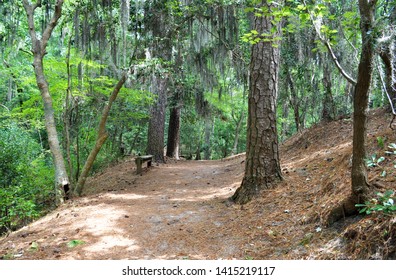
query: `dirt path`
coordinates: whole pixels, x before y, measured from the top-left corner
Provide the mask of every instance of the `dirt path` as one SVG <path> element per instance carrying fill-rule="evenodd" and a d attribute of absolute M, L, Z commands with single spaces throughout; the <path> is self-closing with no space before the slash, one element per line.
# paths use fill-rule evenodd
<path fill-rule="evenodd" d="M 167 164 L 152 167 L 140 176 L 136 175 L 133 159 L 128 159 L 88 179 L 84 197 L 70 201 L 47 216 L 4 238 L 0 238 L 0 258 L 7 259 L 343 259 L 348 257 L 343 231 L 347 225 L 358 221 L 363 217 L 349 218 L 327 227 L 326 222 L 333 208 L 341 203 L 342 199 L 349 196 L 352 146 L 351 119 L 342 119 L 328 124 L 319 124 L 301 134 L 293 136 L 281 146 L 281 164 L 284 180 L 274 188 L 263 191 L 262 196 L 245 205 L 234 205 L 227 200 L 240 184 L 243 176 L 244 156 L 225 161 L 171 161 Z M 378 110 L 371 113 L 368 137 L 370 145 L 368 153 L 372 154 L 382 152 L 377 143 L 379 135 L 389 143 L 396 143 L 394 132 L 389 127 L 390 116 L 384 118 L 385 112 Z M 374 169 L 369 173 L 369 182 L 375 182 L 385 190 L 393 187 L 396 180 L 392 160 L 388 160 L 389 174 L 386 178 L 378 178 L 378 170 Z M 73 239 L 85 243 L 72 248 L 67 246 Z"/>
<path fill-rule="evenodd" d="M 131 160 L 106 170 L 106 173 L 96 176 L 87 183 L 87 197 L 72 201 L 57 211 L 21 230 L 2 242 L 0 249 L 5 249 L 20 258 L 59 259 L 177 259 L 181 258 L 196 259 L 240 258 L 242 255 L 239 249 L 242 241 L 236 235 L 227 235 L 226 224 L 235 218 L 229 213 L 230 205 L 225 200 L 231 196 L 240 182 L 242 174 L 242 165 L 235 165 L 235 161 L 243 161 L 239 158 L 228 163 L 217 161 L 208 162 L 188 161 L 174 162 L 168 165 L 155 166 L 140 176 L 134 174 L 134 165 Z M 72 248 L 65 246 L 72 240 L 82 240 L 85 244 Z M 34 241 L 38 245 L 38 249 L 30 249 Z"/>

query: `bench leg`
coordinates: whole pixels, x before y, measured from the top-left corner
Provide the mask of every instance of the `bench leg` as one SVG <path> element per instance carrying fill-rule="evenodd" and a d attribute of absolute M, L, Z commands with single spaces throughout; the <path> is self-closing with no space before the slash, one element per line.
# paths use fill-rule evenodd
<path fill-rule="evenodd" d="M 136 172 L 138 175 L 142 173 L 142 163 L 140 159 L 136 159 L 135 162 L 137 167 L 137 171 Z"/>

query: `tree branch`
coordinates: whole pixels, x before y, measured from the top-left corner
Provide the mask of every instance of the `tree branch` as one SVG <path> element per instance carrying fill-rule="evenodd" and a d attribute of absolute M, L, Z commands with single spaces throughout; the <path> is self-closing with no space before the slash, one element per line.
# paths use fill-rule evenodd
<path fill-rule="evenodd" d="M 323 43 L 327 49 L 334 63 L 341 74 L 348 82 L 355 86 L 356 86 L 357 82 L 357 81 L 348 74 L 343 68 L 339 62 L 337 57 L 334 52 L 331 46 L 329 41 L 323 36 L 322 35 L 319 28 L 315 25 L 315 21 L 314 17 L 311 12 L 310 12 L 306 3 L 306 1 L 302 1 L 307 9 L 310 19 L 314 27 L 314 29 L 320 40 Z"/>
<path fill-rule="evenodd" d="M 56 4 L 55 5 L 55 11 L 50 21 L 44 31 L 41 42 L 41 51 L 43 56 L 45 54 L 45 50 L 49 39 L 51 36 L 53 30 L 57 24 L 58 21 L 61 16 L 62 12 L 62 6 L 64 2 L 64 0 L 57 0 Z"/>
<path fill-rule="evenodd" d="M 37 40 L 36 30 L 35 32 L 34 15 L 34 11 L 38 6 L 39 2 L 41 6 L 41 1 L 39 1 L 34 5 L 32 6 L 29 2 L 28 0 L 23 0 L 23 5 L 25 9 L 27 16 L 29 31 L 32 41 L 32 47 L 33 49 L 36 44 Z"/>

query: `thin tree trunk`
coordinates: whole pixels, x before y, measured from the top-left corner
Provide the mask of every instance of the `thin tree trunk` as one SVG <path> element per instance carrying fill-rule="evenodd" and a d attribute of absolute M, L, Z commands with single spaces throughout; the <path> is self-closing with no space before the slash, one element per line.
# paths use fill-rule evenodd
<path fill-rule="evenodd" d="M 124 84 L 127 77 L 125 72 L 118 82 L 109 98 L 108 104 L 104 107 L 98 129 L 98 133 L 95 145 L 91 151 L 85 163 L 80 176 L 76 185 L 75 193 L 79 196 L 82 194 L 85 183 L 90 171 L 91 171 L 92 167 L 97 155 L 100 151 L 102 146 L 108 137 L 108 133 L 106 131 L 106 124 L 109 113 L 113 103 L 117 97 L 119 92 Z"/>
<path fill-rule="evenodd" d="M 80 136 L 79 129 L 80 126 L 79 121 L 79 105 L 77 100 L 74 101 L 74 102 L 76 118 L 77 122 L 76 120 L 74 127 L 75 131 L 76 142 L 75 146 L 76 164 L 76 166 L 74 176 L 74 182 L 77 182 L 80 174 L 80 169 L 81 165 L 80 160 L 80 141 L 79 134 Z"/>
<path fill-rule="evenodd" d="M 283 120 L 282 126 L 281 137 L 282 141 L 288 136 L 289 130 L 289 125 L 288 121 L 289 113 L 289 108 L 287 102 L 284 102 L 282 108 L 282 117 L 284 121 Z"/>
<path fill-rule="evenodd" d="M 380 50 L 380 56 L 383 62 L 385 71 L 385 91 L 386 89 L 388 96 L 389 94 L 390 101 L 391 103 L 389 107 L 392 112 L 395 108 L 396 102 L 396 81 L 393 77 L 395 76 L 396 69 L 395 68 L 395 50 L 396 46 L 391 46 L 396 45 L 393 41 L 389 44 L 392 45 L 388 46 Z"/>
<path fill-rule="evenodd" d="M 204 139 L 205 143 L 204 150 L 204 159 L 206 160 L 210 160 L 211 156 L 211 137 L 213 129 L 213 126 L 214 124 L 212 119 L 211 116 L 207 116 L 205 120 L 205 124 Z"/>
<path fill-rule="evenodd" d="M 299 132 L 301 129 L 300 105 L 300 101 L 298 97 L 298 95 L 295 88 L 293 79 L 289 70 L 287 70 L 287 81 L 289 86 L 290 92 L 290 105 L 292 106 L 294 114 L 294 119 L 296 127 L 297 132 Z"/>
<path fill-rule="evenodd" d="M 374 17 L 376 1 L 359 0 L 359 7 L 361 18 L 360 26 L 362 34 L 362 49 L 358 71 L 358 76 L 354 98 L 354 106 L 353 141 L 352 180 L 352 191 L 357 204 L 363 202 L 368 199 L 368 192 L 367 173 L 365 161 L 366 156 L 367 128 L 367 115 L 369 96 L 369 92 L 371 84 L 373 72 L 374 42 L 375 40 L 371 34 L 374 22 Z"/>
<path fill-rule="evenodd" d="M 367 179 L 367 172 L 365 160 L 366 156 L 367 130 L 367 115 L 369 96 L 369 92 L 371 84 L 373 72 L 373 61 L 374 55 L 375 39 L 371 33 L 373 28 L 375 13 L 376 1 L 359 0 L 359 7 L 361 18 L 360 26 L 362 35 L 362 48 L 358 70 L 358 74 L 357 83 L 355 88 L 354 101 L 353 126 L 353 152 L 351 178 L 352 180 L 352 195 L 342 202 L 340 206 L 334 208 L 329 216 L 327 223 L 331 224 L 344 217 L 357 213 L 356 204 L 366 202 L 369 198 L 369 185 Z"/>
<path fill-rule="evenodd" d="M 282 179 L 279 161 L 278 141 L 276 121 L 276 101 L 278 89 L 278 80 L 280 52 L 279 47 L 275 47 L 272 42 L 260 42 L 252 46 L 252 53 L 250 67 L 250 88 L 248 100 L 248 118 L 247 145 L 245 167 L 245 174 L 241 185 L 232 197 L 234 201 L 241 204 L 249 201 L 260 194 L 262 190 L 269 188 Z M 255 17 L 255 29 L 259 34 L 268 33 L 274 27 L 279 31 L 279 23 L 274 25 L 271 16 Z M 266 1 L 262 1 L 262 5 L 268 7 L 271 11 L 271 4 Z M 278 33 L 273 36 L 280 35 Z"/>
<path fill-rule="evenodd" d="M 327 61 L 323 58 L 323 84 L 325 92 L 324 91 L 323 103 L 322 116 L 322 120 L 326 121 L 330 121 L 332 120 L 334 116 L 332 116 L 334 113 L 334 107 L 332 95 L 332 94 L 331 71 Z"/>
<path fill-rule="evenodd" d="M 58 138 L 56 127 L 51 95 L 50 94 L 48 84 L 44 74 L 43 59 L 46 53 L 46 47 L 53 30 L 56 26 L 61 15 L 62 11 L 63 0 L 57 0 L 55 7 L 55 11 L 50 21 L 41 36 L 41 39 L 38 39 L 35 26 L 34 13 L 37 8 L 41 6 L 41 1 L 37 1 L 37 3 L 33 5 L 26 0 L 24 0 L 23 3 L 27 16 L 29 28 L 29 31 L 32 43 L 32 50 L 34 57 L 33 65 L 37 84 L 41 94 L 44 106 L 45 124 L 48 136 L 48 141 L 54 162 L 55 172 L 55 179 L 57 198 L 57 203 L 60 204 L 64 202 L 64 196 L 69 190 L 69 180 L 65 165 L 64 159 Z"/>
<path fill-rule="evenodd" d="M 236 154 L 238 153 L 238 149 L 239 137 L 241 127 L 245 116 L 245 112 L 243 110 L 239 118 L 239 119 L 236 124 L 235 133 L 234 142 L 231 154 L 231 156 Z"/>
<path fill-rule="evenodd" d="M 71 111 L 70 104 L 72 104 L 71 98 L 72 100 L 71 77 L 70 57 L 71 45 L 71 39 L 70 37 L 68 45 L 68 49 L 66 59 L 67 81 L 67 86 L 65 103 L 64 122 L 64 127 L 65 143 L 65 147 L 70 178 L 71 178 L 70 191 L 72 194 L 74 185 L 73 178 L 72 173 L 73 175 L 73 165 L 71 159 L 71 147 L 70 132 L 71 122 L 70 124 L 71 116 Z"/>

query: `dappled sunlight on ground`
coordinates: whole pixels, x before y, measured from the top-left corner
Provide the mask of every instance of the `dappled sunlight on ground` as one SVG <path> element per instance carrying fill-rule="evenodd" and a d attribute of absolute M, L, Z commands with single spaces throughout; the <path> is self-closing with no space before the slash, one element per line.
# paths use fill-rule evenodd
<path fill-rule="evenodd" d="M 113 193 L 109 193 L 101 196 L 102 198 L 117 199 L 133 200 L 144 199 L 150 197 L 146 195 L 140 195 L 129 193 L 123 193 L 117 194 Z"/>
<path fill-rule="evenodd" d="M 344 245 L 334 241 L 342 232 L 344 225 L 357 220 L 346 220 L 333 227 L 327 227 L 325 223 L 329 211 L 350 193 L 351 120 L 339 120 L 326 124 L 320 124 L 293 137 L 281 145 L 281 164 L 284 180 L 272 188 L 263 191 L 258 199 L 245 205 L 234 205 L 229 199 L 241 183 L 244 171 L 244 155 L 239 155 L 223 161 L 170 161 L 166 164 L 154 165 L 149 169 L 145 169 L 141 175 L 137 175 L 133 158 L 128 158 L 123 162 L 110 167 L 88 179 L 83 197 L 69 201 L 45 217 L 0 240 L 0 257 L 8 259 L 278 259 L 345 258 Z M 380 112 L 371 123 L 369 138 L 371 145 L 369 152 L 375 151 L 374 145 L 378 134 L 389 142 L 396 142 L 394 132 L 389 130 Z M 388 175 L 382 184 L 394 185 L 395 175 Z M 68 247 L 71 241 L 81 241 L 75 247 Z M 373 171 L 369 178 L 378 177 Z"/>

